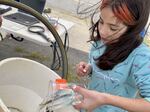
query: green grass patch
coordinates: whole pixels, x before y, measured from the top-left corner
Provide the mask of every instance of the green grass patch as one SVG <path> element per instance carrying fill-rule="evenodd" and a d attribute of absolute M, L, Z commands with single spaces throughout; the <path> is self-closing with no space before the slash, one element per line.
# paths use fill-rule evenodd
<path fill-rule="evenodd" d="M 26 53 L 28 52 L 24 49 L 19 47 L 15 47 L 14 51 L 15 49 L 15 52 L 20 53 Z"/>
<path fill-rule="evenodd" d="M 50 60 L 50 57 L 45 56 L 38 52 L 32 52 L 27 55 L 22 56 L 26 58 L 38 60 L 44 62 L 42 61 L 46 61 Z"/>

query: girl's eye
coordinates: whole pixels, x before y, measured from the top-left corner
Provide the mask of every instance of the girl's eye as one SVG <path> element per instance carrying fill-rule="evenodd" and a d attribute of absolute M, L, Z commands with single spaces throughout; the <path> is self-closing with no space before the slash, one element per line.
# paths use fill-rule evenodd
<path fill-rule="evenodd" d="M 118 29 L 110 28 L 110 30 L 115 31 L 119 30 Z"/>

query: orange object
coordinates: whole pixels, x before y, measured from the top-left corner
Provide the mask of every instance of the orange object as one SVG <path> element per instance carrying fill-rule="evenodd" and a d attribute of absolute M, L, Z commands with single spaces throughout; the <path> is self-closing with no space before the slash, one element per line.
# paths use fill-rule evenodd
<path fill-rule="evenodd" d="M 59 89 L 63 89 L 67 88 L 67 80 L 63 79 L 57 79 L 55 80 L 56 86 L 56 88 Z"/>
<path fill-rule="evenodd" d="M 57 79 L 56 78 L 55 83 L 60 84 L 66 84 L 67 83 L 66 79 Z"/>

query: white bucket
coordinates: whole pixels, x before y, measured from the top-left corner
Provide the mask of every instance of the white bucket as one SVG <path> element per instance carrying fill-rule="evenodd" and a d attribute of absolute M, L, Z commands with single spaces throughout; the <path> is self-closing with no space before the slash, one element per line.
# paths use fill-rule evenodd
<path fill-rule="evenodd" d="M 54 80 L 61 77 L 58 75 L 53 71 L 44 65 L 41 64 L 35 61 L 23 58 L 17 58 L 11 58 L 5 59 L 0 62 L 0 97 L 8 108 L 12 111 L 10 112 L 19 112 L 19 110 L 22 112 L 39 112 L 39 105 L 46 96 L 48 92 L 48 88 L 49 82 L 51 80 L 55 81 Z M 67 106 L 65 107 L 55 111 L 56 112 L 78 112 L 71 106 Z"/>

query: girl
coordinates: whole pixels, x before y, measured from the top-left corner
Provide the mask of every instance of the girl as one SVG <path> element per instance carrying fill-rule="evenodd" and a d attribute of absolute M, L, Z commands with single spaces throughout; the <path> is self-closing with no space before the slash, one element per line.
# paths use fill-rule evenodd
<path fill-rule="evenodd" d="M 149 15 L 149 11 L 150 1 L 148 0 L 103 0 L 100 7 L 100 15 L 99 19 L 96 23 L 92 25 L 91 41 L 93 41 L 92 47 L 89 56 L 89 63 L 81 62 L 77 65 L 76 69 L 78 76 L 83 76 L 90 75 L 89 90 L 84 89 L 80 87 L 78 87 L 74 90 L 80 93 L 84 96 L 84 101 L 79 105 L 74 106 L 79 109 L 83 109 L 94 112 L 125 112 L 129 111 L 136 112 L 150 112 L 150 48 L 143 43 L 143 39 L 140 35 L 140 33 L 144 28 L 148 20 Z M 135 98 L 139 90 L 140 98 Z"/>

